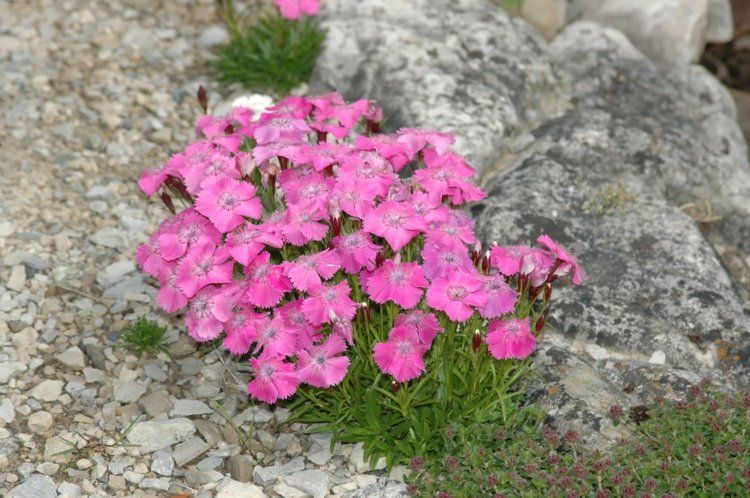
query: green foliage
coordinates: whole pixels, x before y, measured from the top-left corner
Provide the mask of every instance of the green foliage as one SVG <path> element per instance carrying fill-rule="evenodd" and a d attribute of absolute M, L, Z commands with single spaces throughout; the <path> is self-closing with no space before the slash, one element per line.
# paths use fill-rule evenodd
<path fill-rule="evenodd" d="M 694 387 L 689 401 L 669 402 L 661 400 L 653 407 L 633 407 L 626 418 L 617 406 L 612 409 L 613 418 L 628 424 L 633 437 L 622 441 L 608 455 L 586 449 L 577 434 L 570 432 L 561 437 L 553 431 L 541 428 L 542 417 L 532 411 L 523 411 L 504 427 L 487 424 L 458 426 L 443 433 L 445 453 L 441 458 L 427 460 L 416 459 L 411 463 L 415 471 L 408 479 L 412 495 L 427 497 L 450 497 L 509 496 L 536 497 L 594 496 L 599 497 L 632 496 L 674 497 L 679 496 L 747 496 L 750 491 L 750 393 L 730 395 Z"/>
<path fill-rule="evenodd" d="M 124 344 L 125 349 L 140 356 L 145 353 L 150 354 L 155 354 L 161 351 L 167 353 L 166 338 L 166 327 L 159 326 L 157 323 L 144 317 L 142 317 L 122 332 L 121 339 Z"/>
<path fill-rule="evenodd" d="M 373 345 L 386 339 L 400 308 L 393 303 L 381 305 L 370 303 L 369 313 L 354 321 L 355 353 L 350 356 L 352 362 L 344 382 L 332 389 L 324 390 L 302 385 L 297 392 L 297 398 L 290 406 L 293 421 L 317 425 L 315 431 L 333 433 L 336 440 L 346 443 L 363 442 L 365 458 L 373 463 L 385 456 L 387 467 L 408 462 L 415 455 L 433 455 L 440 451 L 442 444 L 440 434 L 449 424 L 491 422 L 502 424 L 514 415 L 521 392 L 517 390 L 517 381 L 528 370 L 529 362 L 516 360 L 496 360 L 490 356 L 484 343 L 477 344 L 476 352 L 472 343 L 475 331 L 487 326 L 477 314 L 463 324 L 454 323 L 442 313 L 438 314 L 443 333 L 438 334 L 425 360 L 425 373 L 411 382 L 397 383 L 379 371 L 372 358 Z M 355 301 L 363 301 L 357 275 L 348 277 Z M 414 249 L 406 248 L 407 254 L 419 254 L 420 241 L 413 241 Z M 519 298 L 519 309 L 528 306 Z M 532 312 L 530 307 L 521 311 L 521 315 Z"/>
<path fill-rule="evenodd" d="M 615 186 L 608 186 L 599 191 L 584 203 L 583 208 L 584 212 L 596 214 L 603 216 L 623 211 L 626 205 L 637 200 L 635 196 L 630 194 L 622 183 Z"/>
<path fill-rule="evenodd" d="M 289 20 L 274 14 L 264 14 L 246 27 L 232 20 L 227 21 L 230 33 L 230 42 L 217 48 L 219 57 L 214 63 L 219 72 L 219 81 L 224 84 L 239 83 L 251 90 L 284 95 L 311 78 L 317 56 L 320 52 L 325 35 L 314 18 L 305 18 L 298 20 Z"/>

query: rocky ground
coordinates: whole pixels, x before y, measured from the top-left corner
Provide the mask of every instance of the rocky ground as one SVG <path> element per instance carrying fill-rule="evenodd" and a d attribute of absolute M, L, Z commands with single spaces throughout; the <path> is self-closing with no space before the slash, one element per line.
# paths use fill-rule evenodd
<path fill-rule="evenodd" d="M 286 410 L 249 405 L 243 391 L 247 375 L 220 352 L 199 349 L 152 305 L 155 289 L 135 268 L 133 251 L 165 214 L 138 193 L 136 180 L 141 169 L 158 164 L 188 141 L 198 109 L 193 96 L 200 82 L 207 86 L 215 104 L 219 98 L 208 67 L 212 46 L 222 40 L 212 0 L 0 1 L 0 232 L 0 495 L 17 497 L 100 496 L 304 497 L 401 495 L 400 468 L 388 477 L 363 463 L 361 447 L 341 444 L 330 450 L 330 436 L 305 434 L 301 426 L 286 424 Z M 486 0 L 329 0 L 325 20 L 330 39 L 312 84 L 314 92 L 338 88 L 351 98 L 374 97 L 385 107 L 391 127 L 410 125 L 458 131 L 460 145 L 482 172 L 491 196 L 473 210 L 486 241 L 527 243 L 541 231 L 548 231 L 578 252 L 592 279 L 582 290 L 564 291 L 536 362 L 544 382 L 531 390 L 560 426 L 578 428 L 592 444 L 604 445 L 618 435 L 604 418 L 610 403 L 644 403 L 655 395 L 675 393 L 704 376 L 733 388 L 747 386 L 750 358 L 747 314 L 750 190 L 747 148 L 736 125 L 731 98 L 711 76 L 693 65 L 667 69 L 651 63 L 619 32 L 586 23 L 571 24 L 549 45 L 522 19 L 511 18 Z M 140 359 L 125 352 L 117 340 L 122 329 L 142 315 L 169 324 L 169 353 Z"/>
<path fill-rule="evenodd" d="M 92 496 L 146 496 L 293 497 L 342 495 L 375 483 L 378 478 L 363 461 L 361 447 L 345 445 L 330 450 L 330 435 L 306 436 L 299 426 L 284 425 L 288 412 L 249 405 L 243 390 L 247 379 L 221 353 L 196 350 L 195 343 L 170 325 L 170 353 L 141 359 L 125 353 L 117 337 L 136 317 L 149 316 L 166 323 L 153 304 L 155 290 L 134 266 L 134 250 L 164 215 L 159 206 L 148 202 L 136 189 L 140 170 L 158 163 L 186 143 L 199 110 L 194 95 L 201 82 L 217 97 L 207 63 L 213 45 L 222 40 L 212 1 L 0 1 L 0 184 L 0 495 L 29 498 Z"/>

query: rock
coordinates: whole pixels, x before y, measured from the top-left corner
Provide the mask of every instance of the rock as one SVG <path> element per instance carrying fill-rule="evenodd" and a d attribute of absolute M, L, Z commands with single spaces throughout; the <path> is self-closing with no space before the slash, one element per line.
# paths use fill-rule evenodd
<path fill-rule="evenodd" d="M 32 397 L 40 401 L 52 402 L 58 400 L 62 392 L 63 382 L 59 380 L 54 380 L 48 379 L 42 381 L 27 393 Z"/>
<path fill-rule="evenodd" d="M 288 485 L 284 483 L 279 483 L 273 487 L 273 491 L 277 494 L 282 498 L 311 498 L 312 495 L 306 492 L 296 488 Z"/>
<path fill-rule="evenodd" d="M 134 261 L 127 260 L 123 260 L 111 264 L 98 274 L 96 280 L 104 288 L 110 287 L 119 282 L 128 274 L 136 270 Z"/>
<path fill-rule="evenodd" d="M 120 300 L 130 299 L 137 294 L 147 293 L 150 288 L 145 282 L 145 277 L 141 275 L 136 275 L 136 276 L 124 278 L 118 283 L 106 289 L 103 294 L 103 297 L 107 299 Z"/>
<path fill-rule="evenodd" d="M 172 451 L 167 449 L 157 451 L 152 454 L 152 460 L 150 469 L 154 472 L 163 476 L 171 476 L 174 468 L 174 461 L 172 457 Z"/>
<path fill-rule="evenodd" d="M 96 368 L 100 370 L 106 370 L 106 357 L 102 348 L 95 344 L 86 344 L 84 347 L 84 351 L 86 355 L 89 359 L 92 365 Z"/>
<path fill-rule="evenodd" d="M 218 487 L 217 486 L 218 492 L 215 498 L 267 498 L 267 495 L 263 493 L 262 489 L 254 484 L 237 482 L 238 481 L 230 480 Z"/>
<path fill-rule="evenodd" d="M 646 3 L 623 0 L 604 0 L 600 2 L 592 2 L 588 0 L 579 0 L 582 19 L 595 21 L 617 29 L 625 34 L 636 47 L 653 61 L 666 64 L 686 64 L 698 60 L 705 46 L 709 15 L 709 0 L 652 0 Z"/>
<path fill-rule="evenodd" d="M 0 402 L 0 420 L 9 423 L 13 421 L 15 417 L 15 409 L 13 403 L 7 397 Z"/>
<path fill-rule="evenodd" d="M 21 362 L 16 362 L 10 361 L 8 362 L 0 362 L 0 384 L 5 384 L 12 378 L 19 373 L 23 372 L 27 370 L 27 365 Z"/>
<path fill-rule="evenodd" d="M 267 467 L 256 466 L 253 471 L 253 481 L 258 484 L 264 486 L 274 483 L 279 478 L 305 469 L 304 458 L 300 457 L 297 457 L 284 464 L 277 464 Z"/>
<path fill-rule="evenodd" d="M 149 453 L 157 450 L 166 448 L 172 445 L 183 441 L 195 433 L 195 428 L 192 422 L 186 418 L 178 418 L 169 420 L 141 422 L 135 425 L 132 430 L 128 433 L 127 438 L 130 443 L 139 446 L 142 453 Z"/>
<path fill-rule="evenodd" d="M 372 467 L 371 469 L 370 462 L 364 460 L 364 453 L 363 442 L 355 444 L 349 459 L 357 472 L 361 473 L 372 470 L 379 470 L 385 468 L 385 458 L 380 458 L 373 469 Z"/>
<path fill-rule="evenodd" d="M 307 456 L 308 460 L 320 466 L 324 465 L 329 461 L 332 456 L 331 446 L 332 436 L 331 434 L 314 434 L 310 436 L 314 444 L 313 444 Z"/>
<path fill-rule="evenodd" d="M 221 433 L 215 424 L 207 420 L 200 419 L 196 419 L 194 422 L 196 428 L 204 438 L 209 445 L 213 446 L 222 439 Z"/>
<path fill-rule="evenodd" d="M 39 334 L 33 327 L 27 327 L 22 330 L 12 335 L 11 340 L 15 346 L 25 351 L 30 352 L 36 351 Z"/>
<path fill-rule="evenodd" d="M 27 419 L 27 424 L 30 431 L 36 434 L 43 434 L 49 431 L 53 424 L 53 417 L 50 413 L 43 411 L 32 413 Z"/>
<path fill-rule="evenodd" d="M 71 439 L 58 436 L 49 438 L 45 441 L 44 452 L 44 461 L 51 462 L 57 464 L 67 463 L 72 460 L 72 456 L 69 452 L 71 449 L 71 444 L 67 441 L 71 441 Z"/>
<path fill-rule="evenodd" d="M 144 373 L 150 378 L 158 382 L 162 382 L 166 381 L 168 377 L 166 372 L 158 364 L 149 363 L 144 366 Z"/>
<path fill-rule="evenodd" d="M 178 417 L 210 414 L 214 412 L 210 407 L 203 402 L 198 400 L 175 400 L 173 408 L 170 413 L 170 417 Z"/>
<path fill-rule="evenodd" d="M 107 248 L 118 249 L 126 249 L 129 245 L 129 241 L 127 235 L 121 231 L 114 228 L 108 228 L 103 228 L 94 233 L 89 239 L 96 244 Z"/>
<path fill-rule="evenodd" d="M 172 403 L 168 396 L 166 396 L 162 391 L 158 391 L 141 398 L 139 402 L 149 416 L 153 418 L 169 411 L 172 407 Z"/>
<path fill-rule="evenodd" d="M 174 447 L 173 457 L 177 466 L 181 467 L 194 460 L 206 452 L 211 448 L 203 440 L 198 437 L 192 437 Z"/>
<path fill-rule="evenodd" d="M 143 394 L 147 391 L 147 386 L 137 381 L 116 380 L 114 383 L 114 396 L 115 400 L 121 403 L 130 403 L 138 401 Z"/>
<path fill-rule="evenodd" d="M 252 479 L 253 473 L 253 464 L 252 460 L 249 456 L 241 454 L 231 456 L 227 461 L 226 468 L 233 480 L 243 483 L 248 482 Z"/>
<path fill-rule="evenodd" d="M 77 498 L 81 497 L 82 493 L 81 487 L 71 483 L 67 482 L 63 482 L 57 487 L 57 491 L 59 498 Z"/>
<path fill-rule="evenodd" d="M 356 491 L 347 495 L 347 498 L 400 498 L 409 496 L 406 490 L 406 485 L 402 482 L 391 480 L 384 480 L 377 483 Z"/>
<path fill-rule="evenodd" d="M 11 290 L 15 291 L 20 292 L 24 289 L 26 280 L 26 271 L 24 265 L 14 265 L 11 269 L 10 277 L 6 283 L 6 287 Z"/>
<path fill-rule="evenodd" d="M 9 498 L 57 498 L 57 487 L 52 479 L 48 476 L 36 474 L 38 475 L 32 475 L 28 480 L 12 489 L 7 496 Z"/>
<path fill-rule="evenodd" d="M 551 39 L 565 26 L 568 4 L 568 0 L 524 0 L 521 6 L 520 14 L 547 39 Z"/>
<path fill-rule="evenodd" d="M 0 224 L 0 237 L 5 238 L 11 236 L 16 230 L 16 225 L 9 221 L 2 221 Z"/>
<path fill-rule="evenodd" d="M 706 41 L 710 43 L 725 43 L 731 41 L 734 36 L 734 26 L 732 8 L 730 0 L 709 0 L 708 13 L 708 18 L 706 30 Z"/>
<path fill-rule="evenodd" d="M 595 447 L 607 446 L 621 434 L 608 422 L 607 409 L 612 402 L 627 406 L 650 402 L 654 396 L 681 392 L 685 385 L 707 377 L 732 390 L 746 386 L 749 380 L 750 346 L 746 339 L 750 324 L 731 278 L 716 256 L 716 242 L 740 248 L 750 196 L 747 150 L 733 117 L 731 101 L 725 90 L 700 68 L 683 67 L 661 72 L 650 63 L 619 32 L 586 22 L 570 25 L 551 43 L 550 52 L 571 75 L 575 107 L 535 131 L 536 141 L 509 163 L 506 169 L 488 182 L 488 198 L 472 208 L 479 238 L 504 244 L 527 243 L 543 232 L 571 248 L 589 273 L 590 281 L 576 290 L 555 285 L 555 299 L 535 362 L 545 380 L 537 387 L 536 398 L 552 414 L 559 429 L 577 429 Z M 711 224 L 708 238 L 682 207 L 708 195 L 715 213 L 728 213 L 724 220 Z M 669 351 L 669 365 L 649 364 L 654 350 Z M 608 352 L 591 361 L 591 343 Z M 602 197 L 615 197 L 615 204 L 602 207 Z"/>
<path fill-rule="evenodd" d="M 190 469 L 185 474 L 185 478 L 190 485 L 195 487 L 202 486 L 209 483 L 214 483 L 220 481 L 224 476 L 222 473 L 214 470 L 204 470 Z"/>
<path fill-rule="evenodd" d="M 389 131 L 404 127 L 434 129 L 457 134 L 457 150 L 466 155 L 473 165 L 482 170 L 495 163 L 499 151 L 511 148 L 511 139 L 523 134 L 567 106 L 566 87 L 549 60 L 540 37 L 523 21 L 512 18 L 488 0 L 464 0 L 459 3 L 452 0 L 330 0 L 325 3 L 322 25 L 327 31 L 325 48 L 318 58 L 311 84 L 312 94 L 336 90 L 349 99 L 366 98 L 377 100 L 388 118 L 384 125 Z"/>
<path fill-rule="evenodd" d="M 309 493 L 315 498 L 325 498 L 328 493 L 328 488 L 329 478 L 328 474 L 320 470 L 305 470 L 303 471 L 294 473 L 283 478 L 284 482 L 288 485 Z"/>
<path fill-rule="evenodd" d="M 81 370 L 85 367 L 85 363 L 83 351 L 76 346 L 72 346 L 56 356 L 55 358 L 60 362 L 72 369 L 77 370 Z"/>
<path fill-rule="evenodd" d="M 206 29 L 201 35 L 197 43 L 199 47 L 211 47 L 225 43 L 229 40 L 229 35 L 224 27 L 219 25 L 215 25 Z"/>
<path fill-rule="evenodd" d="M 170 480 L 166 478 L 144 478 L 139 484 L 139 488 L 162 490 L 160 491 L 165 491 L 169 490 L 170 486 Z"/>

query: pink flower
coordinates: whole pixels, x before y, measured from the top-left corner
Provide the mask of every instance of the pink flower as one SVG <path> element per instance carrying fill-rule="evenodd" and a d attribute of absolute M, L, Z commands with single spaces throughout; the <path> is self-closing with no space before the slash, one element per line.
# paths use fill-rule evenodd
<path fill-rule="evenodd" d="M 414 181 L 421 185 L 427 192 L 439 198 L 446 196 L 450 198 L 452 203 L 458 205 L 466 202 L 480 200 L 485 197 L 484 192 L 468 180 L 473 176 L 474 170 L 460 156 L 450 153 L 439 155 L 434 150 L 427 150 L 424 154 L 424 160 L 427 167 L 416 171 L 413 176 Z"/>
<path fill-rule="evenodd" d="M 238 262 L 246 266 L 259 254 L 263 251 L 266 245 L 276 248 L 280 248 L 283 244 L 282 240 L 264 225 L 255 225 L 248 223 L 243 223 L 227 235 L 227 245 L 230 255 Z"/>
<path fill-rule="evenodd" d="M 563 246 L 556 242 L 546 235 L 542 235 L 537 239 L 537 243 L 541 245 L 548 250 L 556 259 L 560 261 L 559 266 L 554 275 L 562 276 L 570 272 L 572 281 L 576 286 L 582 283 L 586 280 L 586 274 L 581 268 L 576 257 L 569 253 Z"/>
<path fill-rule="evenodd" d="M 448 209 L 444 217 L 437 215 L 433 215 L 433 220 L 428 224 L 426 232 L 426 238 L 430 243 L 437 244 L 446 247 L 463 248 L 467 245 L 472 245 L 478 242 L 474 233 L 473 221 L 468 214 L 462 211 Z"/>
<path fill-rule="evenodd" d="M 286 140 L 283 140 L 255 146 L 252 151 L 253 158 L 256 164 L 261 165 L 270 159 L 281 157 L 292 160 L 291 159 L 296 155 L 303 144 L 300 142 L 294 142 Z"/>
<path fill-rule="evenodd" d="M 380 134 L 372 136 L 357 136 L 355 143 L 355 149 L 363 151 L 371 150 L 376 152 L 388 160 L 395 172 L 401 170 L 405 164 L 409 162 L 413 157 L 411 150 L 407 145 L 399 141 L 392 135 L 387 135 Z"/>
<path fill-rule="evenodd" d="M 399 382 L 405 382 L 413 379 L 425 372 L 424 355 L 428 348 L 420 342 L 418 336 L 412 331 L 404 327 L 396 327 L 390 332 L 388 341 L 379 343 L 374 346 L 373 356 L 376 364 L 381 371 L 392 376 Z"/>
<path fill-rule="evenodd" d="M 254 137 L 259 145 L 264 145 L 273 142 L 284 140 L 292 142 L 302 142 L 308 133 L 312 131 L 304 120 L 286 117 L 281 117 L 268 120 L 261 123 L 254 131 Z"/>
<path fill-rule="evenodd" d="M 364 114 L 368 112 L 369 102 L 365 100 L 358 100 L 348 105 L 339 94 L 330 94 L 326 96 L 310 99 L 316 109 L 313 113 L 313 119 L 312 128 L 320 132 L 329 133 L 340 140 L 347 136 Z"/>
<path fill-rule="evenodd" d="M 280 10 L 282 16 L 288 19 L 293 20 L 299 19 L 304 13 L 304 15 L 313 16 L 319 12 L 319 0 L 274 0 L 274 2 Z"/>
<path fill-rule="evenodd" d="M 414 215 L 408 204 L 391 201 L 385 201 L 365 216 L 363 228 L 366 232 L 383 237 L 389 244 L 394 251 L 398 251 L 411 241 L 419 232 L 425 228 L 422 220 Z"/>
<path fill-rule="evenodd" d="M 324 142 L 314 145 L 306 145 L 301 147 L 295 155 L 293 159 L 294 163 L 298 166 L 307 164 L 311 164 L 315 170 L 319 172 L 339 162 L 340 158 L 347 154 L 351 149 L 348 145 L 342 144 L 333 144 Z"/>
<path fill-rule="evenodd" d="M 296 289 L 304 291 L 321 284 L 321 279 L 328 280 L 337 272 L 340 267 L 340 262 L 337 253 L 330 250 L 326 250 L 310 255 L 304 255 L 299 257 L 296 262 L 289 262 L 283 263 L 285 273 L 290 279 Z"/>
<path fill-rule="evenodd" d="M 199 194 L 204 184 L 208 182 L 213 183 L 223 179 L 234 179 L 239 178 L 240 174 L 236 162 L 233 157 L 219 152 L 212 152 L 210 156 L 203 162 L 192 163 L 188 162 L 187 166 L 182 170 L 185 178 L 185 183 L 189 192 L 194 195 Z M 200 155 L 195 156 L 190 156 L 190 161 L 203 157 Z"/>
<path fill-rule="evenodd" d="M 296 349 L 308 349 L 316 342 L 323 338 L 320 332 L 320 327 L 316 326 L 309 322 L 302 310 L 302 300 L 297 299 L 288 302 L 276 309 L 276 314 L 282 318 L 286 327 L 294 331 L 298 340 Z"/>
<path fill-rule="evenodd" d="M 177 278 L 176 263 L 171 263 L 172 268 L 163 272 L 159 278 L 160 288 L 157 294 L 157 302 L 162 309 L 169 313 L 177 312 L 188 304 L 188 300 L 184 293 L 177 287 Z"/>
<path fill-rule="evenodd" d="M 314 106 L 304 97 L 290 96 L 281 100 L 273 106 L 266 108 L 265 112 L 261 117 L 261 123 L 278 117 L 285 117 L 299 119 L 303 119 L 309 116 Z"/>
<path fill-rule="evenodd" d="M 429 348 L 437 334 L 443 332 L 435 315 L 431 313 L 427 313 L 419 310 L 415 310 L 408 313 L 398 315 L 394 322 L 394 328 L 406 328 L 415 332 L 419 338 L 420 342 Z"/>
<path fill-rule="evenodd" d="M 218 245 L 221 240 L 221 234 L 208 219 L 200 214 L 193 208 L 188 208 L 173 218 L 175 222 L 171 224 L 162 231 L 158 232 L 158 252 L 166 261 L 172 261 L 181 257 L 191 248 L 207 245 Z"/>
<path fill-rule="evenodd" d="M 515 308 L 518 293 L 506 283 L 505 278 L 500 275 L 483 276 L 483 289 L 487 296 L 487 301 L 485 305 L 479 309 L 480 315 L 485 318 L 495 318 L 507 313 L 512 312 Z"/>
<path fill-rule="evenodd" d="M 356 313 L 356 305 L 349 296 L 350 290 L 346 280 L 337 284 L 323 285 L 310 289 L 308 293 L 310 296 L 303 300 L 302 311 L 310 322 L 315 325 L 331 322 L 336 318 L 348 319 L 349 320 L 353 319 Z"/>
<path fill-rule="evenodd" d="M 529 318 L 519 319 L 495 320 L 490 324 L 489 331 L 485 339 L 488 345 L 489 352 L 495 359 L 506 359 L 510 358 L 521 359 L 528 357 L 532 352 L 536 343 L 536 338 L 531 332 Z"/>
<path fill-rule="evenodd" d="M 246 267 L 245 272 L 246 278 L 244 282 L 244 288 L 242 297 L 243 301 L 252 304 L 261 308 L 266 308 L 274 306 L 279 303 L 285 293 L 292 289 L 291 283 L 283 273 L 281 265 L 270 264 L 270 256 L 266 251 L 259 255 Z"/>
<path fill-rule="evenodd" d="M 374 302 L 382 304 L 390 300 L 407 309 L 413 308 L 421 301 L 424 290 L 428 285 L 421 266 L 416 263 L 406 262 L 400 262 L 397 256 L 396 261 L 387 260 L 378 268 L 368 275 L 364 283 L 365 290 Z"/>
<path fill-rule="evenodd" d="M 353 335 L 353 325 L 352 320 L 339 318 L 337 316 L 331 323 L 332 333 L 340 337 L 345 340 L 348 344 L 352 345 L 354 344 Z"/>
<path fill-rule="evenodd" d="M 522 264 L 524 257 L 530 253 L 532 249 L 526 246 L 500 246 L 494 245 L 490 251 L 490 260 L 492 265 L 496 268 L 504 275 L 509 276 L 513 276 L 517 274 L 521 271 Z"/>
<path fill-rule="evenodd" d="M 427 292 L 427 304 L 434 309 L 444 311 L 451 320 L 461 322 L 468 320 L 474 312 L 474 307 L 485 307 L 488 296 L 482 288 L 483 284 L 478 275 L 462 273 L 457 273 L 444 278 L 434 280 Z"/>
<path fill-rule="evenodd" d="M 334 193 L 336 199 L 342 211 L 351 216 L 363 219 L 368 212 L 372 209 L 374 200 L 378 194 L 378 186 L 371 182 L 356 181 L 342 181 L 340 177 L 336 182 Z"/>
<path fill-rule="evenodd" d="M 346 350 L 346 345 L 341 337 L 337 335 L 330 335 L 322 345 L 312 347 L 307 350 L 302 350 L 297 353 L 298 359 L 298 376 L 300 381 L 316 387 L 328 388 L 338 384 L 342 381 L 346 374 L 350 361 L 347 356 L 338 356 Z"/>
<path fill-rule="evenodd" d="M 191 299 L 185 321 L 189 335 L 199 342 L 204 342 L 217 338 L 221 333 L 225 322 L 231 318 L 232 308 L 232 301 L 219 287 L 206 287 Z"/>
<path fill-rule="evenodd" d="M 297 338 L 294 330 L 287 327 L 281 317 L 276 316 L 271 319 L 265 317 L 256 324 L 256 339 L 257 341 L 256 354 L 262 346 L 264 355 L 277 356 L 292 356 L 296 350 Z"/>
<path fill-rule="evenodd" d="M 301 246 L 311 241 L 319 241 L 324 239 L 328 230 L 328 226 L 318 222 L 326 216 L 324 212 L 319 209 L 311 209 L 307 206 L 303 206 L 289 205 L 286 214 L 286 223 L 282 228 L 282 233 L 285 240 L 294 245 Z"/>
<path fill-rule="evenodd" d="M 378 196 L 382 197 L 386 197 L 391 187 L 399 182 L 398 178 L 393 171 L 387 160 L 375 152 L 362 152 L 358 154 L 351 154 L 342 158 L 338 172 L 337 182 L 344 185 L 349 184 L 355 184 L 366 186 L 366 188 L 375 190 Z"/>
<path fill-rule="evenodd" d="M 381 247 L 371 241 L 370 236 L 361 230 L 350 234 L 334 237 L 332 241 L 334 247 L 338 252 L 341 263 L 341 265 L 347 273 L 354 274 L 364 267 L 370 270 L 374 269 L 376 256 Z"/>
<path fill-rule="evenodd" d="M 255 378 L 247 385 L 247 392 L 256 399 L 271 404 L 275 403 L 279 399 L 285 399 L 293 395 L 296 390 L 299 383 L 294 365 L 290 363 L 285 362 L 282 357 L 274 357 L 263 355 L 261 357 L 250 359 L 250 364 Z"/>
<path fill-rule="evenodd" d="M 250 345 L 257 339 L 257 327 L 267 317 L 256 313 L 248 305 L 234 308 L 231 318 L 224 324 L 225 338 L 223 342 L 224 347 L 231 352 L 237 355 L 242 355 L 248 353 L 250 349 Z"/>
<path fill-rule="evenodd" d="M 397 132 L 397 140 L 405 145 L 412 157 L 429 145 L 433 147 L 438 155 L 444 155 L 450 150 L 455 140 L 453 134 L 434 131 L 403 128 Z"/>
<path fill-rule="evenodd" d="M 138 183 L 139 187 L 146 195 L 150 196 L 157 192 L 168 177 L 168 175 L 164 167 L 144 170 L 141 174 Z"/>
<path fill-rule="evenodd" d="M 311 206 L 318 208 L 325 208 L 330 198 L 334 183 L 333 179 L 325 178 L 320 174 L 316 173 L 305 178 L 301 181 L 282 183 L 282 188 L 285 194 L 287 204 L 293 204 Z"/>
<path fill-rule="evenodd" d="M 216 228 L 223 233 L 229 232 L 244 222 L 244 216 L 256 219 L 260 218 L 262 211 L 262 205 L 260 200 L 256 195 L 256 188 L 250 183 L 237 181 L 230 178 L 225 178 L 213 183 L 205 185 L 197 199 L 195 206 L 200 213 L 209 218 Z"/>
<path fill-rule="evenodd" d="M 228 250 L 224 247 L 215 247 L 209 243 L 191 250 L 177 265 L 177 285 L 188 298 L 192 298 L 200 289 L 211 284 L 224 284 L 232 282 L 233 263 L 229 258 Z"/>
<path fill-rule="evenodd" d="M 142 271 L 153 277 L 158 278 L 165 268 L 166 262 L 162 257 L 160 253 L 158 241 L 158 232 L 150 238 L 148 242 L 140 245 L 136 251 L 136 260 Z"/>
<path fill-rule="evenodd" d="M 447 247 L 432 243 L 426 241 L 421 253 L 423 260 L 423 264 L 425 275 L 428 279 L 445 278 L 455 273 L 471 273 L 477 271 L 470 258 L 466 248 L 463 244 L 459 247 Z"/>

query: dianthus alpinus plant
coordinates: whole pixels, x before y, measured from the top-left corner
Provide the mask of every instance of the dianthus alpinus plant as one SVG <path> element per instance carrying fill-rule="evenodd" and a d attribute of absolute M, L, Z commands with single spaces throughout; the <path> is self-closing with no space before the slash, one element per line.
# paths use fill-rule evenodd
<path fill-rule="evenodd" d="M 143 172 L 139 183 L 145 194 L 157 194 L 173 214 L 136 253 L 141 268 L 159 281 L 158 303 L 168 312 L 186 311 L 185 322 L 189 335 L 199 341 L 221 341 L 224 348 L 248 360 L 254 377 L 246 389 L 253 398 L 272 404 L 298 394 L 290 406 L 295 421 L 320 424 L 318 430 L 332 432 L 337 441 L 363 442 L 367 458 L 385 456 L 389 465 L 437 450 L 440 432 L 450 421 L 501 421 L 514 410 L 515 382 L 524 372 L 550 302 L 552 286 L 560 276 L 570 275 L 575 284 L 585 278 L 575 258 L 546 235 L 538 238 L 538 247 L 494 246 L 482 253 L 469 217 L 460 207 L 486 195 L 470 181 L 474 170 L 452 150 L 452 135 L 406 128 L 392 135 L 378 134 L 383 112 L 365 99 L 347 105 L 338 93 L 311 98 L 288 97 L 256 117 L 249 109 L 235 108 L 227 117 L 202 116 L 195 127 L 200 138 L 159 168 Z"/>
<path fill-rule="evenodd" d="M 224 84 L 239 83 L 248 89 L 285 95 L 309 80 L 325 37 L 314 16 L 319 10 L 318 0 L 273 0 L 254 0 L 239 13 L 233 0 L 218 0 L 218 6 L 229 32 L 229 43 L 217 47 L 218 57 L 214 63 L 219 73 L 219 81 Z"/>

